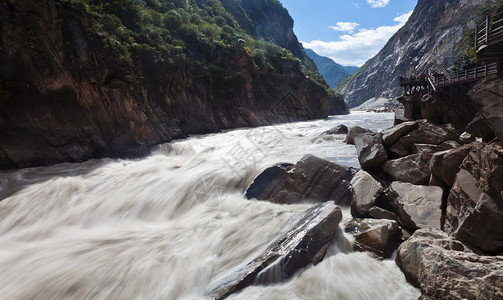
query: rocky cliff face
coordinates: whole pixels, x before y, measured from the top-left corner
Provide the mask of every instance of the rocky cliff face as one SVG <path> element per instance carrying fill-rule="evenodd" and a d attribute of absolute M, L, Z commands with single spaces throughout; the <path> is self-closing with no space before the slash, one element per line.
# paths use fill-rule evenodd
<path fill-rule="evenodd" d="M 304 63 L 305 55 L 292 31 L 292 20 L 280 4 L 269 14 L 277 14 L 277 23 L 266 39 L 264 49 L 257 51 L 258 35 L 265 36 L 268 28 L 261 19 L 255 20 L 261 4 L 266 5 L 272 1 L 257 1 L 253 6 L 247 1 L 180 1 L 185 6 L 161 13 L 149 9 L 149 20 L 145 21 L 143 15 L 136 14 L 131 18 L 141 18 L 135 23 L 129 24 L 116 18 L 130 11 L 122 10 L 115 15 L 97 16 L 86 1 L 22 1 L 3 1 L 0 5 L 0 98 L 0 168 L 23 167 L 68 161 L 75 162 L 95 157 L 111 157 L 135 155 L 148 150 L 149 146 L 198 133 L 214 132 L 220 129 L 326 117 L 331 96 L 326 83 L 315 76 L 309 76 L 314 69 Z M 221 27 L 216 27 L 184 12 L 197 9 L 204 12 L 203 17 L 211 14 Z M 134 35 L 134 26 L 145 26 L 152 34 Z M 141 43 L 140 39 L 152 39 L 156 38 L 170 45 L 154 47 L 151 40 Z M 136 8 L 128 1 L 113 1 L 100 7 L 124 2 L 125 8 Z M 186 20 L 178 27 L 179 36 L 174 35 L 173 21 Z M 222 5 L 230 10 L 218 18 L 217 8 Z M 218 42 L 210 39 L 217 34 L 231 36 Z M 236 27 L 243 34 L 244 40 L 232 34 Z M 347 108 L 341 103 L 339 112 L 344 113 Z M 115 35 L 105 35 L 106 30 L 113 31 Z M 162 25 L 154 27 L 158 18 Z M 219 24 L 225 22 L 234 26 Z"/>
<path fill-rule="evenodd" d="M 402 29 L 394 35 L 377 55 L 371 59 L 353 76 L 339 85 L 340 90 L 346 97 L 346 101 L 351 108 L 359 105 L 371 98 L 376 97 L 394 98 L 400 96 L 402 92 L 397 81 L 400 75 L 404 76 L 417 75 L 439 66 L 448 67 L 452 65 L 461 44 L 463 36 L 463 25 L 471 24 L 472 14 L 476 9 L 485 5 L 494 4 L 497 0 L 447 0 L 443 1 L 425 0 L 419 0 L 414 12 Z"/>

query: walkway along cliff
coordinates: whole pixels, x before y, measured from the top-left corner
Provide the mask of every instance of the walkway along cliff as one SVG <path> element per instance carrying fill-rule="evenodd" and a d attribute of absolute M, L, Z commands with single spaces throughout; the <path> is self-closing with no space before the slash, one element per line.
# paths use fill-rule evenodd
<path fill-rule="evenodd" d="M 442 66 L 434 70 L 428 70 L 428 75 L 421 78 L 400 78 L 399 84 L 404 88 L 404 95 L 397 100 L 404 105 L 404 111 L 396 113 L 398 122 L 423 118 L 434 122 L 451 123 L 458 129 L 464 129 L 476 116 L 498 137 L 503 140 L 503 13 L 499 12 L 493 16 L 487 16 L 485 22 L 477 26 L 475 39 L 478 61 L 478 66 L 451 74 Z M 491 137 L 480 133 L 474 133 L 476 137 Z"/>

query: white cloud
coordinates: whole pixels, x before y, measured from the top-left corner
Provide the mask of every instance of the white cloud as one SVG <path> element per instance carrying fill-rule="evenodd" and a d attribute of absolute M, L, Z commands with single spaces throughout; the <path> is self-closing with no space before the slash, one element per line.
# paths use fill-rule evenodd
<path fill-rule="evenodd" d="M 340 64 L 345 65 L 361 66 L 370 58 L 377 54 L 391 37 L 394 34 L 404 25 L 412 13 L 412 11 L 394 18 L 396 24 L 391 26 L 382 26 L 375 29 L 360 29 L 357 33 L 341 35 L 339 41 L 326 41 L 316 40 L 309 42 L 302 42 L 304 47 L 314 50 L 317 54 L 329 57 Z"/>
<path fill-rule="evenodd" d="M 335 31 L 342 31 L 346 32 L 353 33 L 354 31 L 360 24 L 352 22 L 337 22 L 335 26 L 331 26 L 329 27 Z"/>
<path fill-rule="evenodd" d="M 385 7 L 391 1 L 389 0 L 366 0 L 366 2 L 374 8 L 381 7 Z"/>

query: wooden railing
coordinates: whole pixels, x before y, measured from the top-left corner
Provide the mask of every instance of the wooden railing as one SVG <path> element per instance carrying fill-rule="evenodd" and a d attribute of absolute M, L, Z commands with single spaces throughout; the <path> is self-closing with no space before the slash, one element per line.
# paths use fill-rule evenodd
<path fill-rule="evenodd" d="M 500 41 L 498 40 L 503 39 L 503 12 L 499 12 L 499 13 L 491 17 L 490 16 L 486 16 L 485 22 L 481 24 L 477 24 L 475 32 L 475 45 L 477 51 L 481 49 L 484 46 L 493 42 Z"/>
<path fill-rule="evenodd" d="M 497 62 L 488 64 L 470 69 L 452 74 L 434 74 L 434 72 L 429 71 L 429 80 L 430 84 L 433 84 L 433 87 L 436 91 L 436 88 L 446 86 L 468 82 L 477 80 L 490 75 L 498 73 Z"/>

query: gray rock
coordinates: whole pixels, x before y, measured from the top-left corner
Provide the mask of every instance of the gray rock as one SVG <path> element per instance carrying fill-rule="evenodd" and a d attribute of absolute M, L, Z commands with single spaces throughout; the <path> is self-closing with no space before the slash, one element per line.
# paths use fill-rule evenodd
<path fill-rule="evenodd" d="M 456 131 L 453 126 L 447 125 L 435 125 L 430 123 L 424 122 L 419 123 L 419 127 L 401 138 L 399 139 L 403 145 L 407 147 L 412 147 L 413 144 L 432 144 L 439 145 L 444 142 L 458 138 L 458 135 Z"/>
<path fill-rule="evenodd" d="M 275 283 L 288 279 L 295 273 L 309 265 L 318 263 L 324 256 L 332 239 L 336 233 L 338 225 L 342 218 L 341 210 L 332 201 L 314 206 L 289 223 L 294 225 L 285 234 L 272 243 L 258 256 L 235 272 L 226 277 L 211 284 L 207 292 L 213 299 L 223 299 L 236 292 L 250 285 Z"/>
<path fill-rule="evenodd" d="M 419 124 L 419 121 L 408 121 L 392 127 L 383 131 L 382 136 L 383 142 L 385 146 L 390 146 L 393 144 L 401 137 L 414 129 L 418 128 Z"/>
<path fill-rule="evenodd" d="M 353 172 L 351 168 L 345 167 L 319 158 L 312 155 L 306 155 L 294 165 L 288 164 L 277 165 L 267 169 L 258 176 L 246 191 L 246 197 L 249 199 L 267 200 L 275 203 L 288 204 L 292 204 L 307 201 L 322 202 L 331 200 L 340 205 L 350 205 L 350 200 L 349 196 L 350 182 L 353 176 Z"/>
<path fill-rule="evenodd" d="M 362 169 L 366 170 L 370 170 L 379 166 L 388 159 L 386 151 L 382 143 L 381 135 L 377 133 L 363 133 L 357 136 L 356 136 L 354 140 L 358 156 L 359 161 Z"/>
<path fill-rule="evenodd" d="M 382 165 L 382 169 L 386 175 L 390 177 L 392 180 L 397 181 L 407 182 L 418 185 L 427 184 L 429 180 L 430 176 L 430 171 L 429 167 L 421 158 L 421 154 L 414 154 L 401 158 L 387 161 Z"/>
<path fill-rule="evenodd" d="M 456 238 L 472 246 L 483 250 L 489 253 L 503 253 L 503 179 L 503 144 L 491 144 L 484 147 L 474 147 L 466 157 L 456 178 L 447 201 L 445 230 Z"/>
<path fill-rule="evenodd" d="M 394 211 L 398 216 L 402 224 L 410 229 L 425 228 L 440 228 L 442 214 L 441 207 L 443 190 L 439 187 L 415 185 L 409 183 L 399 182 L 393 182 L 388 189 L 388 201 L 393 207 Z"/>
<path fill-rule="evenodd" d="M 444 232 L 437 229 L 423 229 L 417 231 L 405 242 L 401 244 L 397 251 L 396 262 L 405 275 L 409 282 L 420 288 L 424 297 L 432 299 L 503 299 L 503 256 L 481 256 L 470 250 L 468 246 L 448 235 Z"/>
<path fill-rule="evenodd" d="M 480 113 L 484 118 L 485 123 L 491 128 L 495 135 L 503 142 L 503 80 L 496 75 L 492 75 L 482 80 L 478 81 L 476 85 L 469 91 L 468 95 Z"/>
<path fill-rule="evenodd" d="M 370 207 L 374 206 L 375 202 L 383 190 L 382 185 L 369 174 L 363 170 L 359 170 L 356 174 L 351 181 L 351 187 L 350 191 L 351 199 L 351 205 L 352 211 L 355 215 L 360 216 L 368 215 Z"/>
<path fill-rule="evenodd" d="M 354 248 L 359 251 L 369 251 L 383 258 L 389 258 L 401 242 L 402 233 L 397 222 L 393 220 L 361 219 L 354 219 L 345 225 L 345 231 L 350 233 L 355 237 Z"/>
<path fill-rule="evenodd" d="M 467 125 L 465 131 L 475 137 L 482 138 L 489 138 L 494 137 L 494 133 L 492 129 L 488 126 L 487 122 L 483 119 L 479 112 L 477 114 L 473 120 Z"/>
<path fill-rule="evenodd" d="M 348 144 L 354 144 L 354 139 L 357 135 L 368 132 L 372 132 L 370 130 L 363 128 L 359 126 L 353 126 L 351 127 L 350 127 L 345 139 L 345 142 Z"/>
<path fill-rule="evenodd" d="M 453 184 L 457 173 L 459 172 L 461 164 L 465 158 L 469 153 L 473 147 L 483 147 L 480 145 L 474 145 L 470 144 L 464 146 L 455 148 L 450 150 L 442 151 L 434 153 L 431 158 L 429 167 L 432 174 L 436 177 L 440 179 L 451 188 Z"/>
<path fill-rule="evenodd" d="M 400 141 L 397 141 L 388 148 L 388 149 L 392 156 L 397 157 L 397 158 L 404 157 L 410 154 L 410 149 L 402 144 Z"/>

